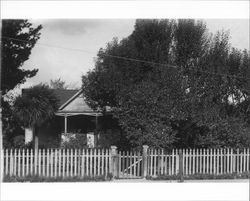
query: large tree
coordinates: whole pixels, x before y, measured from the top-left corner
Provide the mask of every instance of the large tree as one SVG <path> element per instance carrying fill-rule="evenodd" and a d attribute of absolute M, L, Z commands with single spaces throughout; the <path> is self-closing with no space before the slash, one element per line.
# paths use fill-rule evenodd
<path fill-rule="evenodd" d="M 17 85 L 25 82 L 26 78 L 30 78 L 36 75 L 38 69 L 28 70 L 23 69 L 22 67 L 25 61 L 28 60 L 32 49 L 36 43 L 40 36 L 40 31 L 42 27 L 40 24 L 38 27 L 33 27 L 31 23 L 27 20 L 2 20 L 1 46 L 1 65 L 2 69 L 1 76 L 1 90 L 4 96 L 9 90 L 14 89 Z"/>
<path fill-rule="evenodd" d="M 13 117 L 12 108 L 8 101 L 2 98 L 10 91 L 20 84 L 25 83 L 26 79 L 35 76 L 39 69 L 27 70 L 22 68 L 24 62 L 28 60 L 31 53 L 32 49 L 36 43 L 40 36 L 40 31 L 42 26 L 33 27 L 31 23 L 27 20 L 2 20 L 1 33 L 1 84 L 0 82 L 1 93 L 3 130 L 4 138 L 10 142 L 14 135 L 19 134 L 20 136 L 20 128 L 17 123 Z"/>
<path fill-rule="evenodd" d="M 12 107 L 6 99 L 2 98 L 7 95 L 10 91 L 20 84 L 25 83 L 26 79 L 35 76 L 39 69 L 27 70 L 22 68 L 24 62 L 28 60 L 32 49 L 36 43 L 40 36 L 40 31 L 42 26 L 33 27 L 31 23 L 27 20 L 2 20 L 1 33 L 1 92 L 3 131 L 4 139 L 7 139 L 8 144 L 14 136 L 21 133 L 20 130 L 21 128 L 13 117 Z"/>
<path fill-rule="evenodd" d="M 174 27 L 174 22 L 167 20 L 137 20 L 133 33 L 128 37 L 119 42 L 115 37 L 112 41 L 108 43 L 105 49 L 101 48 L 98 53 L 95 69 L 83 77 L 83 85 L 85 93 L 90 103 L 94 107 L 103 107 L 107 105 L 114 106 L 118 105 L 117 96 L 122 88 L 142 81 L 148 79 L 148 77 L 155 79 L 151 76 L 153 71 L 156 72 L 159 65 L 154 64 L 154 62 L 168 63 L 171 62 L 168 57 L 171 55 L 171 50 Z"/>
<path fill-rule="evenodd" d="M 116 38 L 104 48 L 99 50 L 95 68 L 83 77 L 83 89 L 88 102 L 93 107 L 105 108 L 107 105 L 112 107 L 114 114 L 133 146 L 140 146 L 144 144 L 161 147 L 177 146 L 182 147 L 199 147 L 225 146 L 229 140 L 233 141 L 237 138 L 240 143 L 246 143 L 245 137 L 248 126 L 241 117 L 238 108 L 241 102 L 244 109 L 244 104 L 248 99 L 247 79 L 249 70 L 249 54 L 231 48 L 229 42 L 229 35 L 224 32 L 219 32 L 213 36 L 208 31 L 205 24 L 201 21 L 189 20 L 137 20 L 132 34 L 119 42 Z M 225 140 L 222 136 L 228 136 Z M 213 143 L 213 139 L 218 141 Z"/>

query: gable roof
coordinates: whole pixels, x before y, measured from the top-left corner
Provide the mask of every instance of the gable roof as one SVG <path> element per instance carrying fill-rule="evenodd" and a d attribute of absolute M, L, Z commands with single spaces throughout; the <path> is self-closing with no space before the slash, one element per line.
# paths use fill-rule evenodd
<path fill-rule="evenodd" d="M 59 101 L 59 108 L 60 108 L 74 96 L 79 90 L 75 90 L 63 89 L 53 89 L 54 94 L 55 94 Z"/>
<path fill-rule="evenodd" d="M 59 108 L 59 113 L 60 111 L 69 112 L 86 112 L 91 113 L 96 112 L 98 111 L 95 111 L 85 102 L 82 90 L 80 90 Z"/>

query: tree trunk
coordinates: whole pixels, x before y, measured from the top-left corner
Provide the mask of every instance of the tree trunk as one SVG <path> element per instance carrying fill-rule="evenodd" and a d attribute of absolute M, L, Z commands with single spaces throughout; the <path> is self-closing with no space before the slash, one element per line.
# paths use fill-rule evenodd
<path fill-rule="evenodd" d="M 33 135 L 34 149 L 37 150 L 38 150 L 39 141 L 38 140 L 38 136 L 36 130 L 37 132 L 36 126 L 34 126 L 33 129 Z"/>
<path fill-rule="evenodd" d="M 0 91 L 0 183 L 3 182 L 4 172 L 4 159 L 3 144 L 3 140 L 2 125 L 2 108 L 1 103 L 2 95 L 2 91 Z"/>

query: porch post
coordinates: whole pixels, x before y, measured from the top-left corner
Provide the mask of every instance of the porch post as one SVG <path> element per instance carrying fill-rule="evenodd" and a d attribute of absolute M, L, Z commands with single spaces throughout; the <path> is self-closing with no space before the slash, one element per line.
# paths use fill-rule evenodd
<path fill-rule="evenodd" d="M 67 132 L 67 115 L 65 113 L 64 118 L 64 133 L 66 136 Z"/>

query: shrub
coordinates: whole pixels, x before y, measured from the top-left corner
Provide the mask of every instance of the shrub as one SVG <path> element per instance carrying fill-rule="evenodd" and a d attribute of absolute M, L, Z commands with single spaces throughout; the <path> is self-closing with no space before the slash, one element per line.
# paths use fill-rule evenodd
<path fill-rule="evenodd" d="M 68 139 L 69 137 L 68 141 L 66 141 L 62 142 L 61 147 L 61 148 L 68 149 L 78 149 L 87 148 L 87 139 L 86 135 L 80 134 L 76 134 L 73 136 L 69 136 Z"/>
<path fill-rule="evenodd" d="M 27 149 L 29 149 L 33 147 L 32 145 L 32 142 L 30 142 L 26 144 L 25 143 L 25 137 L 22 135 L 17 135 L 19 136 L 15 136 L 13 140 L 13 147 L 10 148 L 14 148 Z"/>

